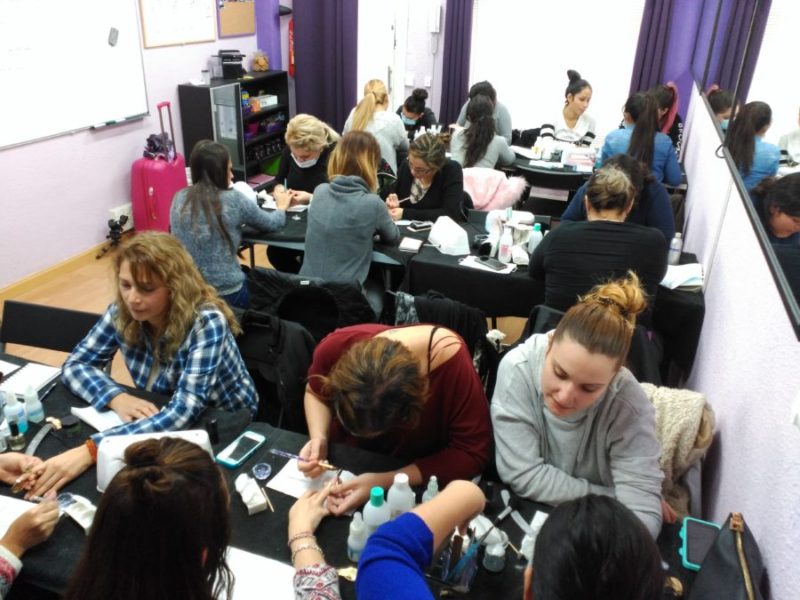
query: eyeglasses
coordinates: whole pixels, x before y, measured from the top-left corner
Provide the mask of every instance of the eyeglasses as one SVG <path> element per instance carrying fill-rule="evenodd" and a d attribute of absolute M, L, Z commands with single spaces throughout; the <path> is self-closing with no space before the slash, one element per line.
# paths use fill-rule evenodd
<path fill-rule="evenodd" d="M 423 168 L 413 166 L 410 156 L 407 160 L 409 169 L 412 173 L 420 176 L 424 176 L 428 175 L 434 171 L 434 169 L 430 168 L 423 167 Z"/>

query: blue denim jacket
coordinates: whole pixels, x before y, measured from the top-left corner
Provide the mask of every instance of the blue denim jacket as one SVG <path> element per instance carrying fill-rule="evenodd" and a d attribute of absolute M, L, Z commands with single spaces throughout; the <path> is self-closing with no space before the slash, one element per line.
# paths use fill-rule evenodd
<path fill-rule="evenodd" d="M 682 180 L 682 173 L 670 138 L 665 134 L 657 131 L 655 138 L 653 157 L 650 169 L 657 181 L 664 182 L 668 185 L 679 185 Z M 613 155 L 627 153 L 634 126 L 631 124 L 613 131 L 607 135 L 602 149 L 601 158 L 604 162 Z"/>
<path fill-rule="evenodd" d="M 739 171 L 744 183 L 745 187 L 748 191 L 755 187 L 765 177 L 777 175 L 780 159 L 780 149 L 776 145 L 766 142 L 765 143 L 761 137 L 755 136 L 755 149 L 752 164 L 749 172 L 746 176 L 741 164 L 739 167 Z"/>

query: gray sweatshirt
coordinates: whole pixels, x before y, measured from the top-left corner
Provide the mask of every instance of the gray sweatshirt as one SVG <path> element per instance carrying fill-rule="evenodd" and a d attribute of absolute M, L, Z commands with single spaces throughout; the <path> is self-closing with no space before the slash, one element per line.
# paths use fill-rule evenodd
<path fill-rule="evenodd" d="M 548 343 L 548 334 L 536 334 L 506 355 L 500 363 L 491 409 L 495 437 L 497 466 L 500 477 L 520 496 L 554 505 L 592 493 L 613 496 L 636 514 L 655 538 L 661 529 L 661 483 L 663 474 L 659 467 L 660 445 L 656 437 L 654 408 L 631 373 L 624 366 L 611 382 L 605 394 L 586 410 L 565 418 L 556 417 L 545 408 L 541 387 L 541 379 Z"/>
<path fill-rule="evenodd" d="M 374 135 L 381 149 L 381 156 L 393 169 L 394 174 L 398 174 L 397 154 L 398 150 L 408 151 L 409 147 L 409 140 L 401 118 L 396 113 L 389 111 L 376 111 L 364 130 Z M 355 109 L 352 109 L 344 125 L 343 134 L 351 131 Z"/>
<path fill-rule="evenodd" d="M 510 148 L 505 139 L 499 135 L 495 135 L 487 147 L 483 156 L 473 167 L 491 168 L 492 170 L 496 166 L 505 166 L 513 164 L 515 160 L 515 154 Z M 466 129 L 456 131 L 452 136 L 450 148 L 451 158 L 460 164 L 465 167 L 467 147 L 465 134 Z"/>
<path fill-rule="evenodd" d="M 313 199 L 308 210 L 308 223 L 305 241 L 305 254 L 300 272 L 302 276 L 318 277 L 337 282 L 358 282 L 363 284 L 367 277 L 372 258 L 373 236 L 377 233 L 383 243 L 396 244 L 400 238 L 399 230 L 392 220 L 384 203 L 379 196 L 369 191 L 363 179 L 356 176 L 338 176 L 330 183 L 320 185 L 314 190 Z"/>

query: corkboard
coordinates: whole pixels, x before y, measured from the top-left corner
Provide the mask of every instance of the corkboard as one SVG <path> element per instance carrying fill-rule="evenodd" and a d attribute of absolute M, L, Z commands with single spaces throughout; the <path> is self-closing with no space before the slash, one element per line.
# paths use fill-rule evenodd
<path fill-rule="evenodd" d="M 219 3 L 218 13 L 219 19 L 219 37 L 229 37 L 255 34 L 255 0 L 224 0 Z"/>

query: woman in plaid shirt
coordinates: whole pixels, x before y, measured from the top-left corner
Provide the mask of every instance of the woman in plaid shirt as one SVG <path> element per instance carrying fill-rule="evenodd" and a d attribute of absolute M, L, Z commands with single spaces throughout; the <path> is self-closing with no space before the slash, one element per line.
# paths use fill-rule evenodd
<path fill-rule="evenodd" d="M 228 306 L 204 280 L 187 252 L 177 239 L 165 233 L 145 231 L 121 246 L 114 257 L 117 296 L 88 335 L 76 347 L 62 366 L 62 380 L 73 393 L 99 409 L 111 409 L 121 417 L 125 424 L 91 436 L 85 444 L 50 459 L 34 470 L 32 476 L 38 479 L 30 495 L 39 495 L 51 489 L 57 490 L 95 463 L 98 444 L 105 436 L 179 430 L 192 426 L 209 405 L 232 412 L 245 408 L 255 415 L 258 400 L 253 382 L 246 369 L 233 337 L 241 330 Z M 136 387 L 172 397 L 160 411 L 154 404 L 129 394 L 105 372 L 105 367 L 110 364 L 117 349 L 121 353 Z"/>

